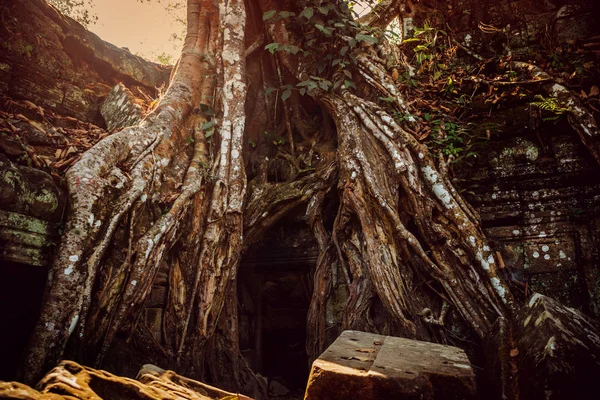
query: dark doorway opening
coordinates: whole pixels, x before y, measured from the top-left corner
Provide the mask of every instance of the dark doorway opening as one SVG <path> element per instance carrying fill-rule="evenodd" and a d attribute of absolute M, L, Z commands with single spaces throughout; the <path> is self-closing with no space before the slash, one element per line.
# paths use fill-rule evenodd
<path fill-rule="evenodd" d="M 240 303 L 240 343 L 244 354 L 255 370 L 268 379 L 271 387 L 274 381 L 291 391 L 303 391 L 307 382 L 309 370 L 308 357 L 306 351 L 306 320 L 312 294 L 312 275 L 318 252 L 311 233 L 303 222 L 288 221 L 278 225 L 264 240 L 243 258 L 238 277 L 238 296 Z"/>
<path fill-rule="evenodd" d="M 15 380 L 17 370 L 29 337 L 33 330 L 38 319 L 47 275 L 47 268 L 3 261 L 0 270 L 0 380 L 8 381 Z"/>

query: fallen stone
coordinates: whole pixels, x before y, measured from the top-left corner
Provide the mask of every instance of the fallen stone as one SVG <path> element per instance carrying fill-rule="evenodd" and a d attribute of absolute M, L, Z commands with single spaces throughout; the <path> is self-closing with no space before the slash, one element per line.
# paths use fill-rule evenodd
<path fill-rule="evenodd" d="M 128 378 L 116 376 L 107 372 L 82 366 L 72 361 L 62 361 L 59 365 L 47 374 L 38 385 L 38 390 L 17 382 L 0 382 L 0 399 L 36 400 L 83 399 L 89 400 L 96 399 L 161 400 L 205 400 L 222 399 L 253 400 L 248 397 L 228 392 L 178 375 L 172 371 L 167 371 L 152 365 L 145 365 L 140 372 L 135 380 Z"/>
<path fill-rule="evenodd" d="M 108 95 L 101 107 L 101 113 L 106 123 L 108 131 L 113 132 L 129 126 L 137 124 L 143 116 L 142 109 L 136 102 L 135 98 L 129 89 L 127 89 L 122 83 L 118 83 Z"/>
<path fill-rule="evenodd" d="M 355 331 L 344 331 L 328 349 L 313 363 L 305 396 L 305 400 L 325 399 L 329 400 L 344 399 L 382 400 L 393 399 L 470 399 L 475 397 L 476 391 L 474 372 L 464 351 L 455 347 L 394 337 Z"/>
<path fill-rule="evenodd" d="M 557 399 L 597 399 L 597 386 L 600 375 L 600 337 L 597 323 L 580 312 L 540 294 L 534 294 L 519 313 L 516 320 L 515 335 L 519 352 L 519 398 L 552 400 Z"/>

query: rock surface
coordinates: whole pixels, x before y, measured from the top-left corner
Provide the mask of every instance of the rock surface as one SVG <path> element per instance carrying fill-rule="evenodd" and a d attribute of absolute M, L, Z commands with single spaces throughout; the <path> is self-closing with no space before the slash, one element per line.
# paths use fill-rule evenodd
<path fill-rule="evenodd" d="M 43 378 L 38 385 L 38 390 L 17 382 L 0 382 L 0 398 L 5 399 L 35 400 L 76 399 L 97 400 L 95 399 L 170 400 L 180 399 L 197 400 L 225 399 L 232 400 L 253 400 L 245 396 L 227 392 L 205 384 L 182 377 L 171 371 L 166 371 L 151 365 L 144 366 L 135 380 L 128 378 L 116 376 L 105 371 L 88 368 L 71 361 L 63 361 Z"/>
<path fill-rule="evenodd" d="M 497 111 L 498 129 L 486 146 L 474 157 L 456 166 L 457 183 L 463 190 L 466 198 L 480 214 L 484 231 L 503 260 L 505 279 L 519 283 L 520 290 L 524 292 L 523 301 L 535 291 L 550 296 L 567 305 L 596 317 L 600 317 L 600 271 L 598 264 L 600 241 L 600 168 L 572 130 L 564 123 L 543 125 L 538 130 L 530 126 L 529 111 L 523 107 Z"/>
<path fill-rule="evenodd" d="M 102 40 L 72 19 L 62 15 L 43 0 L 3 0 L 0 4 L 1 23 L 0 28 L 0 93 L 15 98 L 27 99 L 49 110 L 87 122 L 101 124 L 101 119 L 98 110 L 105 95 L 119 82 L 124 82 L 129 88 L 143 91 L 153 96 L 157 87 L 165 84 L 169 80 L 170 68 L 154 64 Z"/>
<path fill-rule="evenodd" d="M 596 399 L 598 379 L 600 378 L 600 330 L 598 324 L 576 310 L 569 308 L 550 298 L 535 293 L 519 313 L 514 331 L 519 351 L 519 393 L 521 399 Z"/>
<path fill-rule="evenodd" d="M 12 163 L 7 157 L 0 152 L 0 259 L 36 266 L 45 266 L 47 262 L 47 251 L 48 243 L 52 240 L 55 227 L 61 220 L 66 200 L 64 193 L 57 187 L 52 178 L 48 173 L 32 168 Z"/>
<path fill-rule="evenodd" d="M 381 400 L 392 399 L 469 399 L 475 397 L 475 375 L 468 359 L 463 350 L 454 347 L 356 331 L 344 331 L 338 338 L 313 364 L 304 400 L 365 399 Z"/>

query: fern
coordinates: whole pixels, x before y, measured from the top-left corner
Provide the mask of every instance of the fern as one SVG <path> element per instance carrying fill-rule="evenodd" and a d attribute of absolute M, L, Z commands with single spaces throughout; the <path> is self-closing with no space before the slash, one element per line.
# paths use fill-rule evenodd
<path fill-rule="evenodd" d="M 544 121 L 555 121 L 558 119 L 564 114 L 571 111 L 569 108 L 561 106 L 561 104 L 557 98 L 551 97 L 547 98 L 541 95 L 536 95 L 535 98 L 537 101 L 532 102 L 529 104 L 541 110 L 549 112 L 555 114 L 550 117 L 543 118 Z"/>

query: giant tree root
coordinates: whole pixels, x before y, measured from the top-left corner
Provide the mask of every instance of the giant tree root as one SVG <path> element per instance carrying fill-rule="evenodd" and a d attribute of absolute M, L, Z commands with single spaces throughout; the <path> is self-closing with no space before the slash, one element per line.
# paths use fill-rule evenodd
<path fill-rule="evenodd" d="M 327 306 L 340 285 L 346 287 L 347 295 L 341 328 L 363 330 L 436 341 L 443 340 L 434 325 L 441 326 L 449 303 L 480 338 L 487 336 L 496 317 L 507 315 L 514 309 L 513 299 L 509 289 L 497 271 L 495 257 L 481 229 L 477 215 L 451 184 L 443 158 L 437 159 L 384 109 L 368 99 L 380 96 L 393 99 L 393 107 L 405 113 L 410 112 L 410 105 L 402 96 L 392 77 L 388 74 L 385 61 L 377 58 L 375 49 L 369 49 L 356 56 L 357 64 L 353 68 L 353 76 L 362 80 L 353 93 L 343 89 L 326 92 L 316 89 L 309 93 L 331 116 L 336 126 L 339 209 L 331 233 L 324 228 L 322 215 L 323 193 L 319 193 L 308 206 L 307 217 L 319 244 L 320 254 L 314 277 L 314 290 L 308 317 L 307 331 L 308 335 L 307 348 L 310 358 L 317 357 L 327 344 L 327 330 L 333 322 L 327 320 Z M 311 63 L 299 64 L 297 60 L 281 54 L 282 64 L 299 82 L 314 74 Z M 268 26 L 274 41 L 280 43 L 294 42 L 293 35 L 280 20 Z M 260 4 L 264 13 L 275 6 L 271 1 L 263 0 Z M 383 2 L 382 6 L 389 7 L 394 2 Z"/>
<path fill-rule="evenodd" d="M 203 351 L 202 343 L 214 332 L 229 283 L 235 276 L 241 250 L 242 210 L 246 182 L 241 153 L 245 122 L 244 101 L 246 95 L 244 45 L 245 10 L 242 2 L 231 0 L 225 5 L 209 0 L 193 0 L 188 3 L 188 31 L 181 59 L 168 91 L 158 106 L 139 126 L 126 129 L 100 142 L 86 153 L 67 173 L 71 210 L 60 246 L 54 261 L 40 319 L 31 340 L 24 368 L 26 381 L 33 382 L 61 359 L 68 341 L 78 342 L 88 362 L 99 364 L 112 343 L 115 335 L 126 327 L 132 332 L 139 312 L 163 260 L 171 256 L 181 266 L 181 273 L 193 283 L 178 299 L 183 304 L 178 308 L 185 316 L 182 330 L 167 333 L 175 338 L 173 353 L 185 354 L 190 360 Z M 214 157 L 210 157 L 203 127 L 210 117 L 198 110 L 197 104 L 219 106 L 218 146 Z M 186 247 L 174 256 L 169 253 L 183 235 Z M 218 25 L 229 33 L 224 39 L 222 29 L 210 29 Z M 221 79 L 210 78 L 218 71 Z"/>
<path fill-rule="evenodd" d="M 477 214 L 452 186 L 443 157 L 437 157 L 411 135 L 409 127 L 393 119 L 394 111 L 412 114 L 410 102 L 404 99 L 384 60 L 377 58 L 387 50 L 362 43 L 351 72 L 357 84 L 352 93 L 342 87 L 326 92 L 311 90 L 309 106 L 324 112 L 333 123 L 311 136 L 308 129 L 298 129 L 304 143 L 294 143 L 292 128 L 312 124 L 289 121 L 300 116 L 298 98 L 291 113 L 287 104 L 275 101 L 274 131 L 287 131 L 289 152 L 282 156 L 300 171 L 298 160 L 303 148 L 317 149 L 321 161 L 304 170 L 291 182 L 269 182 L 263 170 L 251 183 L 246 197 L 246 178 L 242 153 L 245 127 L 246 55 L 258 54 L 245 48 L 245 3 L 239 0 L 190 0 L 188 6 L 188 36 L 170 88 L 155 111 L 137 127 L 126 129 L 97 144 L 67 173 L 72 213 L 55 260 L 41 318 L 31 342 L 25 368 L 30 383 L 61 359 L 68 342 L 85 362 L 100 363 L 118 334 L 135 330 L 143 304 L 162 265 L 168 272 L 168 297 L 162 320 L 164 342 L 157 345 L 179 370 L 209 375 L 232 386 L 260 386 L 240 354 L 237 340 L 236 273 L 241 253 L 262 238 L 265 232 L 292 210 L 306 206 L 306 218 L 318 243 L 320 254 L 314 276 L 314 289 L 307 322 L 309 357 L 316 358 L 328 343 L 328 329 L 335 323 L 340 327 L 443 342 L 442 326 L 450 306 L 479 338 L 487 335 L 498 316 L 508 316 L 515 307 L 510 290 L 498 273 L 493 252 L 483 234 Z M 282 84 L 316 75 L 315 66 L 289 54 L 278 53 L 270 70 Z M 279 43 L 298 43 L 282 19 L 270 26 L 254 26 L 259 43 L 262 36 Z M 302 2 L 260 0 L 249 8 L 260 22 L 262 13 L 282 7 L 302 6 Z M 341 321 L 328 321 L 327 308 L 339 293 L 345 309 Z M 593 124 L 586 113 L 576 118 L 582 139 Z M 325 225 L 325 208 L 340 205 L 332 227 Z M 261 82 L 248 82 L 261 90 L 265 87 L 266 65 L 260 59 Z M 399 2 L 385 1 L 380 6 L 397 13 Z M 393 99 L 384 108 L 372 101 L 381 96 Z M 374 25 L 386 22 L 373 14 Z M 211 140 L 206 130 L 217 127 Z M 590 144 L 595 147 L 594 130 Z"/>

